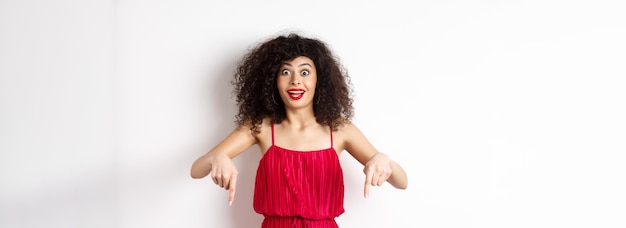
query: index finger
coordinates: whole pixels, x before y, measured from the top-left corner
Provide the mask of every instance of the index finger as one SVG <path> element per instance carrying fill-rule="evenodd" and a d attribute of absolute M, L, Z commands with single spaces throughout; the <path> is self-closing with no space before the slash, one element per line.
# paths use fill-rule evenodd
<path fill-rule="evenodd" d="M 366 174 L 366 178 L 364 186 L 364 197 L 367 198 L 369 194 L 369 192 L 370 184 L 372 180 L 372 176 L 371 172 L 368 171 Z"/>
<path fill-rule="evenodd" d="M 230 180 L 229 189 L 229 198 L 228 202 L 229 206 L 233 203 L 236 190 L 236 186 L 237 174 L 233 175 L 231 182 Z"/>

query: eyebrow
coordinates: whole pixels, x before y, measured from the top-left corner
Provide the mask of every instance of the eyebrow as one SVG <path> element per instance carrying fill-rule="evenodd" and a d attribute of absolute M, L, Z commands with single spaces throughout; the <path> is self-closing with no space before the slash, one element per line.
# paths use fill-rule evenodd
<path fill-rule="evenodd" d="M 312 65 L 308 63 L 303 63 L 299 65 L 299 67 L 306 66 L 312 67 Z M 284 62 L 283 65 L 292 66 L 290 63 Z"/>

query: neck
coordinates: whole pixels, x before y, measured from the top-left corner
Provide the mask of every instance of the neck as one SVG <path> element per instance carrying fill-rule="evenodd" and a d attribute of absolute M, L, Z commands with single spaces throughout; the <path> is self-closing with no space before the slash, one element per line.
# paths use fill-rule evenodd
<path fill-rule="evenodd" d="M 286 117 L 285 121 L 290 125 L 300 128 L 302 128 L 316 124 L 317 124 L 317 122 L 313 111 L 311 107 L 306 109 L 286 110 Z"/>

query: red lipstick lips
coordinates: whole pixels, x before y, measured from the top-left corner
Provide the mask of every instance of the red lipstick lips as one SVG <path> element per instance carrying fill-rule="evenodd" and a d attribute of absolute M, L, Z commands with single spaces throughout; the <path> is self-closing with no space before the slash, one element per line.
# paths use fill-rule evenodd
<path fill-rule="evenodd" d="M 293 100 L 298 100 L 302 98 L 305 91 L 302 89 L 296 88 L 292 88 L 287 91 L 289 95 L 289 97 Z"/>

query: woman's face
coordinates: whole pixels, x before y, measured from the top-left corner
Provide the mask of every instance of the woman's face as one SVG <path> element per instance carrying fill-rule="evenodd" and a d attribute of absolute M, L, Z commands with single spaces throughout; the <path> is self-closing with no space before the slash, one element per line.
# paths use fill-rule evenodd
<path fill-rule="evenodd" d="M 301 56 L 293 59 L 282 64 L 278 72 L 277 81 L 277 85 L 280 96 L 287 108 L 301 108 L 311 106 L 315 92 L 317 78 L 316 69 L 313 61 L 307 57 Z"/>

